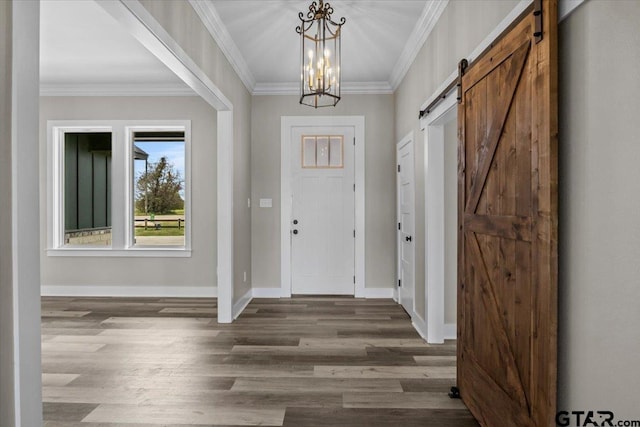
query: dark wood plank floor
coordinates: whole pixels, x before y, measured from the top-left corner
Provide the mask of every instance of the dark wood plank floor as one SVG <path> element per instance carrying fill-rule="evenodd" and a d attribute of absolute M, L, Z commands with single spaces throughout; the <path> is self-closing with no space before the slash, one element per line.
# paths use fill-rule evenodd
<path fill-rule="evenodd" d="M 140 298 L 42 298 L 42 355 L 44 418 L 46 427 L 176 426 L 251 425 L 288 426 L 428 426 L 465 427 L 478 425 L 460 400 L 450 400 L 446 394 L 455 381 L 455 342 L 429 346 L 417 335 L 404 311 L 391 300 L 367 300 L 335 297 L 254 300 L 235 323 L 219 325 L 216 320 L 216 301 L 212 299 Z"/>

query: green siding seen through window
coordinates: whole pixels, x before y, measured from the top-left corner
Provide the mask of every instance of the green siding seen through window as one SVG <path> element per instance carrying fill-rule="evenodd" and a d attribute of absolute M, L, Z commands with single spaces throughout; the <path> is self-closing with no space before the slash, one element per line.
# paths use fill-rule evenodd
<path fill-rule="evenodd" d="M 111 224 L 111 133 L 65 133 L 65 140 L 65 233 L 72 231 L 102 228 L 109 228 Z"/>

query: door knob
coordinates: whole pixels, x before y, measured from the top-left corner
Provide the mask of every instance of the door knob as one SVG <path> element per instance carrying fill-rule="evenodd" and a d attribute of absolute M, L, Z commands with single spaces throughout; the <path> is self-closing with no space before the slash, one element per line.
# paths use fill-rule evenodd
<path fill-rule="evenodd" d="M 412 240 L 412 236 L 406 236 L 405 239 L 407 242 L 411 242 Z"/>
<path fill-rule="evenodd" d="M 293 222 L 294 225 L 297 225 L 298 224 L 298 220 L 296 219 L 294 219 Z"/>
<path fill-rule="evenodd" d="M 294 229 L 293 232 L 293 234 L 298 234 L 298 230 L 296 229 Z"/>

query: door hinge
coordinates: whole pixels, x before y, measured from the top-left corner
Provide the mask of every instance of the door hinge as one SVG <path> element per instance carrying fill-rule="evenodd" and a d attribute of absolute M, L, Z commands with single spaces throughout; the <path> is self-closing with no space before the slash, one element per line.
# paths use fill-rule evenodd
<path fill-rule="evenodd" d="M 355 239 L 356 235 L 356 231 L 354 228 L 353 232 L 353 236 Z"/>
<path fill-rule="evenodd" d="M 399 278 L 398 283 L 398 287 L 401 287 L 401 281 Z"/>
<path fill-rule="evenodd" d="M 401 230 L 401 224 L 402 223 L 398 222 L 398 230 Z"/>
<path fill-rule="evenodd" d="M 355 193 L 356 189 L 356 185 L 354 182 L 353 186 L 353 190 Z"/>
<path fill-rule="evenodd" d="M 353 144 L 355 147 L 356 143 L 356 139 L 354 136 L 353 140 Z"/>
<path fill-rule="evenodd" d="M 399 164 L 397 166 L 397 171 L 400 172 L 401 168 Z"/>
<path fill-rule="evenodd" d="M 353 276 L 353 281 L 354 285 L 356 282 L 356 278 L 357 277 Z"/>
<path fill-rule="evenodd" d="M 535 39 L 536 44 L 542 41 L 543 37 L 543 15 L 542 17 L 543 9 L 543 4 L 542 0 L 534 0 L 534 9 L 533 13 L 535 21 L 535 28 L 533 34 Z"/>

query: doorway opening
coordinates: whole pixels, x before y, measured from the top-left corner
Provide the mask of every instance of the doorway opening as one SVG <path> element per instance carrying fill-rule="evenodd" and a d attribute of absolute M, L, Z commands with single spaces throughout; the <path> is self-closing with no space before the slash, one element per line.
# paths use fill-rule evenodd
<path fill-rule="evenodd" d="M 457 130 L 456 126 L 457 112 L 456 96 L 447 96 L 432 112 L 421 120 L 421 127 L 424 131 L 425 203 L 426 224 L 425 229 L 425 322 L 423 333 L 429 343 L 443 343 L 445 339 L 455 339 L 457 308 L 456 301 L 457 279 Z"/>

